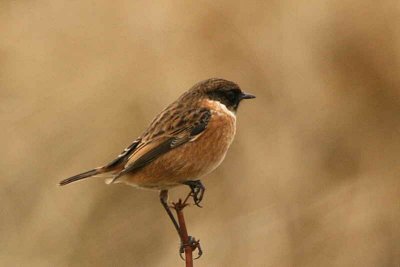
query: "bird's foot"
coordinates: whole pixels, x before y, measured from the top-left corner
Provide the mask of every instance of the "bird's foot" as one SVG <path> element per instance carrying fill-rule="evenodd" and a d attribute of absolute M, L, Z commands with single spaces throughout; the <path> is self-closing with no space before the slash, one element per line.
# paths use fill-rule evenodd
<path fill-rule="evenodd" d="M 199 207 L 203 207 L 200 204 L 203 198 L 205 190 L 205 188 L 201 182 L 202 181 L 198 180 L 190 181 L 192 180 L 184 182 L 184 184 L 189 186 L 191 190 L 191 191 L 188 196 L 189 197 L 190 195 L 193 199 L 195 205 Z"/>
<path fill-rule="evenodd" d="M 190 236 L 189 235 L 189 239 L 187 243 L 182 243 L 179 250 L 179 253 L 182 260 L 185 260 L 183 256 L 182 256 L 185 252 L 185 248 L 190 247 L 192 251 L 198 250 L 197 257 L 193 259 L 197 259 L 201 257 L 203 253 L 203 252 L 200 245 L 200 240 L 196 240 L 194 237 Z"/>

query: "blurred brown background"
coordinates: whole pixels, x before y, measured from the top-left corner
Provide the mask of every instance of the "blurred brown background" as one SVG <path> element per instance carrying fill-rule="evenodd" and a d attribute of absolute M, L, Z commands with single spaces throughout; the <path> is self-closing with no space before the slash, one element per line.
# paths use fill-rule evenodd
<path fill-rule="evenodd" d="M 156 1 L 101 0 L 97 1 L 3 1 L 0 5 L 0 117 L 1 124 L 0 186 L 0 266 L 184 266 L 177 253 L 179 242 L 172 226 L 158 201 L 157 192 L 135 190 L 123 185 L 106 186 L 99 178 L 61 188 L 55 184 L 61 179 L 107 162 L 138 136 L 154 115 L 197 81 L 210 77 L 221 77 L 238 82 L 244 90 L 257 94 L 257 99 L 243 104 L 239 110 L 237 137 L 225 161 L 220 168 L 204 180 L 207 190 L 203 209 L 191 208 L 186 211 L 190 233 L 201 240 L 205 253 L 195 266 L 399 266 L 400 258 L 400 72 L 400 1 L 332 1 Z M 172 197 L 183 196 L 187 188 L 173 190 Z"/>

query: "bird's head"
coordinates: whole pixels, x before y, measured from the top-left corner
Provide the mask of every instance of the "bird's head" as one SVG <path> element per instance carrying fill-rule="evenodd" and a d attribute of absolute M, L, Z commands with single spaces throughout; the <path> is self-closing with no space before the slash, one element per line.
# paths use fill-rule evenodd
<path fill-rule="evenodd" d="M 212 78 L 200 82 L 193 86 L 188 92 L 189 95 L 194 96 L 201 98 L 205 98 L 210 100 L 217 101 L 226 106 L 230 111 L 236 112 L 239 105 L 242 100 L 255 98 L 254 95 L 243 92 L 239 86 L 234 82 L 218 78 Z"/>

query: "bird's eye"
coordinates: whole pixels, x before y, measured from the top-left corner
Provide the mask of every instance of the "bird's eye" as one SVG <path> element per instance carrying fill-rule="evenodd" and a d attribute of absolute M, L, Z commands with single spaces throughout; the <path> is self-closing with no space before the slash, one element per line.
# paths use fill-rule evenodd
<path fill-rule="evenodd" d="M 226 93 L 226 97 L 230 102 L 234 102 L 236 98 L 236 96 L 235 92 L 231 91 L 227 91 Z"/>

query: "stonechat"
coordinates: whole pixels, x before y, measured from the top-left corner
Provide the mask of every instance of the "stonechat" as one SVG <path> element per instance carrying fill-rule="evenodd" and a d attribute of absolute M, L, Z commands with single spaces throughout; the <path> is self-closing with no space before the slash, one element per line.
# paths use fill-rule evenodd
<path fill-rule="evenodd" d="M 196 206 L 201 202 L 205 189 L 199 179 L 217 168 L 223 160 L 233 140 L 236 129 L 236 113 L 241 100 L 255 98 L 254 95 L 244 93 L 236 83 L 218 78 L 213 78 L 197 83 L 155 117 L 146 130 L 116 158 L 105 165 L 71 177 L 61 181 L 59 185 L 64 185 L 90 177 L 99 176 L 107 177 L 106 184 L 121 183 L 140 188 L 159 190 L 161 202 L 173 221 L 175 227 L 179 234 L 179 227 L 167 205 L 168 189 L 180 185 L 188 185 L 191 189 L 193 199 Z"/>

